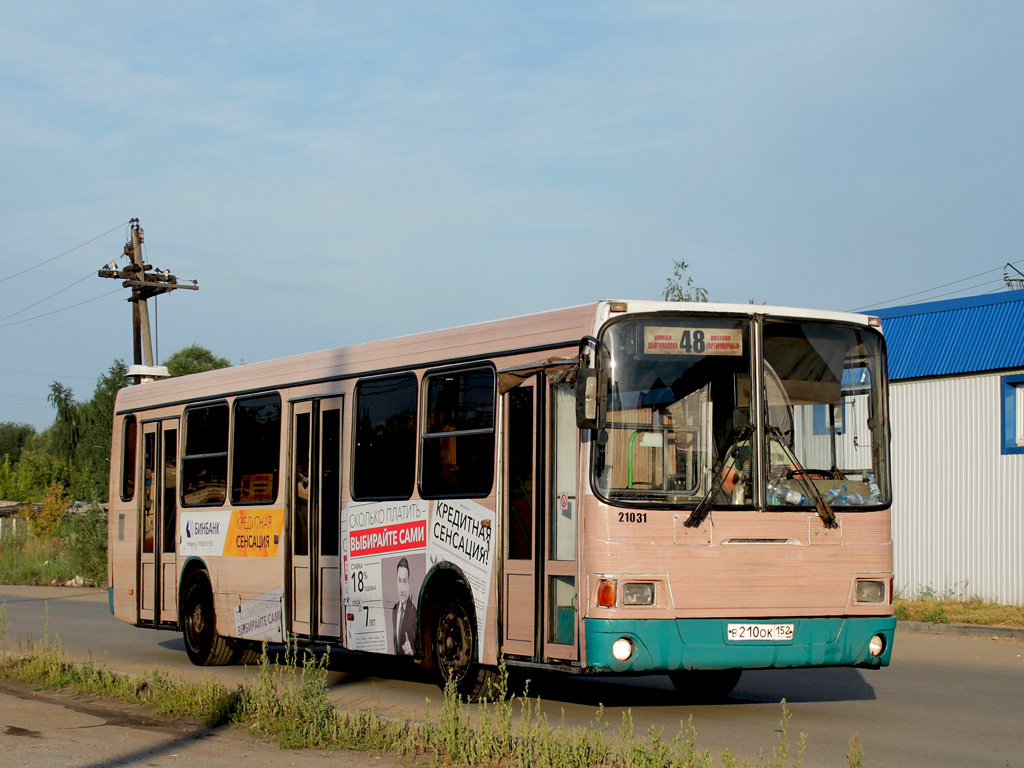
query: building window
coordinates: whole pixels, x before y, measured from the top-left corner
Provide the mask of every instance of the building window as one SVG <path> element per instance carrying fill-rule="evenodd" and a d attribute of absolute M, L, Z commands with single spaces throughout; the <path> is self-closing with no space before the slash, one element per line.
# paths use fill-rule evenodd
<path fill-rule="evenodd" d="M 494 446 L 495 374 L 493 368 L 476 368 L 427 375 L 420 489 L 423 498 L 467 497 L 485 497 L 491 492 L 494 472 Z"/>
<path fill-rule="evenodd" d="M 1002 451 L 1004 455 L 1024 453 L 1024 374 L 1001 376 L 1002 412 Z"/>
<path fill-rule="evenodd" d="M 183 505 L 220 506 L 226 498 L 228 430 L 229 410 L 226 402 L 187 409 L 185 413 L 181 492 Z"/>
<path fill-rule="evenodd" d="M 406 499 L 411 496 L 415 478 L 416 409 L 417 389 L 416 376 L 410 373 L 358 381 L 355 392 L 355 445 L 353 458 L 352 493 L 353 499 L 360 500 Z"/>
<path fill-rule="evenodd" d="M 232 465 L 232 485 L 231 496 L 233 504 L 272 503 L 277 499 L 280 455 L 281 400 L 278 394 L 235 400 Z"/>

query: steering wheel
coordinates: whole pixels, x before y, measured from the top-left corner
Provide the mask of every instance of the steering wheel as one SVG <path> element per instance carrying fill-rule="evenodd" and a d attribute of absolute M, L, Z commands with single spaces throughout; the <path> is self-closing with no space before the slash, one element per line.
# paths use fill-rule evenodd
<path fill-rule="evenodd" d="M 832 479 L 836 479 L 836 475 L 832 470 L 818 469 L 805 469 L 793 469 L 787 472 L 787 478 L 791 479 L 795 477 L 800 476 L 810 479 L 828 480 Z"/>

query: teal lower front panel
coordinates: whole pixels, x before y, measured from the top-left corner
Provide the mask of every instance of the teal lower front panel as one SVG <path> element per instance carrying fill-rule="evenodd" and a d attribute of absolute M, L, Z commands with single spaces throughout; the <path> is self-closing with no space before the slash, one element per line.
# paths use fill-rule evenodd
<path fill-rule="evenodd" d="M 587 666 L 595 671 L 625 674 L 662 672 L 683 669 L 755 669 L 833 666 L 881 667 L 889 665 L 896 622 L 895 617 L 845 617 L 749 619 L 674 619 L 622 620 L 584 619 Z M 766 625 L 785 623 L 794 625 L 793 639 L 784 641 L 728 640 L 727 625 L 731 623 Z M 621 638 L 629 638 L 634 650 L 629 659 L 619 662 L 612 654 L 612 643 Z M 885 638 L 885 649 L 879 657 L 871 656 L 868 644 L 876 634 Z"/>

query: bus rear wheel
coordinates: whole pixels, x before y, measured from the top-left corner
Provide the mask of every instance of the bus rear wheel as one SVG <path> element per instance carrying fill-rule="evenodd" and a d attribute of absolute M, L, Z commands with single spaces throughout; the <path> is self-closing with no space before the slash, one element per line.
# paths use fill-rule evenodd
<path fill-rule="evenodd" d="M 497 671 L 476 662 L 479 650 L 476 628 L 464 597 L 456 595 L 446 606 L 439 606 L 436 615 L 432 644 L 435 665 L 439 675 L 439 684 L 443 689 L 450 681 L 459 696 L 472 702 L 494 696 L 498 679 Z"/>
<path fill-rule="evenodd" d="M 212 591 L 208 577 L 204 571 L 197 571 L 190 576 L 182 595 L 182 628 L 187 655 L 192 663 L 197 666 L 217 666 L 229 664 L 233 661 L 235 655 L 225 638 L 216 633 L 216 623 Z"/>
<path fill-rule="evenodd" d="M 726 669 L 724 670 L 676 670 L 669 673 L 669 677 L 674 686 L 686 701 L 693 702 L 713 702 L 725 698 L 735 687 L 739 681 L 742 674 L 742 669 Z"/>

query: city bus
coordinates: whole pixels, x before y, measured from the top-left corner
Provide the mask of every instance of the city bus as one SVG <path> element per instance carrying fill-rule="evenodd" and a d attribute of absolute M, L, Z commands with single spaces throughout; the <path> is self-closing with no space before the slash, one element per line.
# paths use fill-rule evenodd
<path fill-rule="evenodd" d="M 249 662 L 262 642 L 298 642 L 373 654 L 409 657 L 466 696 L 478 696 L 495 680 L 497 665 L 584 674 L 665 675 L 687 696 L 720 697 L 730 693 L 744 669 L 844 666 L 875 669 L 889 664 L 894 632 L 889 433 L 885 347 L 878 318 L 854 314 L 752 305 L 617 300 L 311 353 L 130 386 L 117 395 L 113 427 L 109 519 L 109 584 L 112 613 L 132 625 L 182 631 L 188 656 L 197 666 Z"/>

